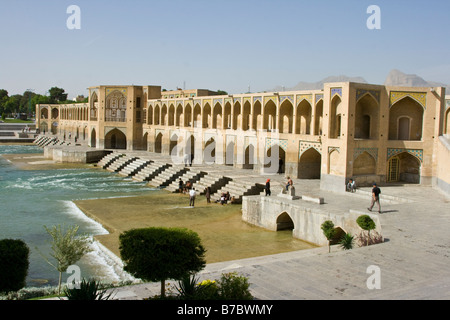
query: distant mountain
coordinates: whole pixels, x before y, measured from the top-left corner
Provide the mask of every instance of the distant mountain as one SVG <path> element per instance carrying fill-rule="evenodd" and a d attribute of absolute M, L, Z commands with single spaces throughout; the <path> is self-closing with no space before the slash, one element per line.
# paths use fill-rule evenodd
<path fill-rule="evenodd" d="M 406 74 L 398 70 L 394 69 L 388 75 L 385 82 L 385 86 L 398 86 L 421 87 L 446 87 L 446 91 L 449 92 L 450 87 L 449 85 L 437 82 L 427 81 L 417 75 L 413 74 Z"/>
<path fill-rule="evenodd" d="M 316 82 L 300 82 L 293 87 L 289 88 L 278 86 L 273 89 L 267 91 L 288 91 L 309 90 L 318 90 L 323 89 L 324 83 L 339 82 L 350 82 L 367 83 L 366 80 L 361 77 L 350 77 L 343 75 L 338 76 L 330 76 L 320 81 Z"/>
<path fill-rule="evenodd" d="M 384 85 L 389 86 L 397 86 L 420 87 L 445 87 L 447 93 L 450 93 L 450 85 L 445 84 L 437 82 L 427 81 L 420 77 L 414 74 L 407 74 L 395 69 L 389 72 Z M 310 90 L 318 90 L 323 89 L 324 83 L 339 82 L 347 82 L 368 83 L 365 79 L 361 77 L 351 77 L 343 75 L 338 76 L 331 76 L 317 82 L 300 82 L 293 87 L 286 87 L 278 86 L 270 90 L 266 90 L 269 92 L 274 91 L 287 91 Z"/>

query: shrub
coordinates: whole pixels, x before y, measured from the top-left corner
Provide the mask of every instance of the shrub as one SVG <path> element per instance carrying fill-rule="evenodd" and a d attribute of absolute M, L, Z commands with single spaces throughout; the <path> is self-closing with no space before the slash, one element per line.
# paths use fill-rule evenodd
<path fill-rule="evenodd" d="M 344 249 L 345 250 L 349 250 L 353 248 L 354 242 L 355 241 L 354 236 L 350 235 L 352 234 L 346 233 L 341 239 L 339 243 L 340 247 Z"/>
<path fill-rule="evenodd" d="M 221 299 L 226 300 L 252 300 L 253 298 L 250 292 L 249 288 L 249 284 L 247 278 L 242 276 L 238 276 L 237 273 L 227 273 L 222 275 L 221 279 L 218 281 L 219 291 L 219 295 Z"/>
<path fill-rule="evenodd" d="M 124 232 L 119 236 L 120 244 L 119 250 L 125 265 L 123 269 L 134 276 L 143 280 L 152 282 L 161 281 L 161 297 L 165 298 L 165 279 L 171 279 L 178 280 L 182 279 L 188 275 L 202 270 L 206 263 L 204 258 L 205 250 L 197 233 L 183 228 L 154 228 L 134 229 Z"/>
<path fill-rule="evenodd" d="M 113 292 L 107 293 L 107 289 L 99 282 L 94 279 L 87 280 L 83 279 L 79 284 L 74 284 L 73 288 L 68 288 L 67 286 L 64 290 L 64 293 L 68 300 L 107 300 L 111 298 Z"/>
<path fill-rule="evenodd" d="M 29 263 L 29 249 L 25 242 L 21 240 L 4 239 L 0 241 L 0 292 L 6 292 L 17 291 L 26 286 L 26 277 L 28 273 Z"/>
<path fill-rule="evenodd" d="M 362 215 L 358 217 L 356 221 L 359 226 L 364 230 L 368 231 L 368 235 L 367 244 L 365 245 L 369 245 L 370 239 L 370 231 L 376 228 L 376 224 L 375 223 L 370 216 L 366 215 Z"/>
<path fill-rule="evenodd" d="M 324 234 L 328 241 L 328 247 L 330 253 L 330 242 L 333 238 L 335 236 L 336 230 L 332 221 L 328 220 L 324 222 L 323 222 L 321 226 L 321 228 Z"/>

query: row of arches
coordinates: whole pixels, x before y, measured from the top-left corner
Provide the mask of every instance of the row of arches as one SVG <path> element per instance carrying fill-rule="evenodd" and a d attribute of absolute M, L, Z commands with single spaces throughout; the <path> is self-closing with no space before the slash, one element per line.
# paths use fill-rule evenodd
<path fill-rule="evenodd" d="M 144 111 L 144 123 L 150 125 L 184 127 L 190 128 L 197 127 L 208 129 L 229 129 L 246 131 L 249 130 L 262 130 L 271 131 L 276 130 L 281 133 L 312 134 L 321 135 L 323 114 L 323 99 L 316 104 L 314 109 L 309 101 L 303 99 L 295 109 L 291 101 L 287 100 L 283 101 L 279 107 L 271 100 L 264 105 L 258 100 L 252 104 L 248 101 L 244 102 L 242 106 L 240 102 L 233 103 L 228 102 L 223 105 L 217 102 L 213 107 L 207 102 L 202 108 L 198 103 L 194 105 L 190 103 L 183 105 L 179 104 L 176 108 L 174 104 L 160 106 L 159 104 L 148 106 Z"/>

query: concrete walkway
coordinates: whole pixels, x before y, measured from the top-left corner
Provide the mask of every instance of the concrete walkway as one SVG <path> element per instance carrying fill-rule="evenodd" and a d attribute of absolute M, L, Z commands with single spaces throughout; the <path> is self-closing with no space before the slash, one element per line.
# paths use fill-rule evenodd
<path fill-rule="evenodd" d="M 381 187 L 381 199 L 382 209 L 381 220 L 383 237 L 387 240 L 383 244 L 343 251 L 335 246 L 330 254 L 327 247 L 248 259 L 209 264 L 199 275 L 200 279 L 219 279 L 222 273 L 235 272 L 248 277 L 252 294 L 257 299 L 267 300 L 338 299 L 450 299 L 450 199 L 433 188 L 411 185 Z M 324 197 L 326 203 L 320 206 L 324 210 L 345 212 L 355 210 L 365 214 L 370 201 L 370 188 L 361 188 L 355 193 L 339 194 L 321 191 L 318 181 L 293 180 L 298 194 L 303 192 Z M 160 283 L 150 283 L 129 286 L 115 289 L 115 299 L 124 300 L 138 300 L 159 294 Z M 254 175 L 249 172 L 218 166 L 218 170 L 233 173 L 234 178 L 251 179 L 264 182 L 267 177 Z M 367 269 L 372 266 L 379 268 L 381 289 L 368 289 L 367 280 L 376 274 Z M 272 176 L 272 189 L 277 183 L 284 184 L 285 177 Z"/>

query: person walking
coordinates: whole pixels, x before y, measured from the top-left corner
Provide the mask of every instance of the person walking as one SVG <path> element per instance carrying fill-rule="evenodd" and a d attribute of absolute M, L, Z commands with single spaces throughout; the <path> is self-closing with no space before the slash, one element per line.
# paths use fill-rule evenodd
<path fill-rule="evenodd" d="M 193 188 L 189 191 L 190 201 L 189 206 L 194 207 L 196 194 L 195 188 Z"/>
<path fill-rule="evenodd" d="M 271 195 L 270 184 L 270 179 L 267 179 L 265 186 L 265 196 L 269 196 Z"/>
<path fill-rule="evenodd" d="M 381 213 L 381 208 L 379 196 L 381 193 L 380 187 L 379 189 L 376 184 L 377 183 L 373 183 L 372 194 L 371 204 L 369 208 L 366 208 L 371 212 L 374 206 L 376 202 L 378 206 L 378 212 Z"/>
<path fill-rule="evenodd" d="M 205 196 L 208 204 L 209 203 L 210 203 L 211 190 L 212 189 L 208 186 L 205 191 Z"/>

